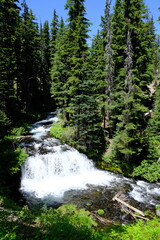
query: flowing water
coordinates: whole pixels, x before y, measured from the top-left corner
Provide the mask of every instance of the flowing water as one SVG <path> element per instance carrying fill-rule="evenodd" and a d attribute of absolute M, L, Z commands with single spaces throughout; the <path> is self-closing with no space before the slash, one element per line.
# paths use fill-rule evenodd
<path fill-rule="evenodd" d="M 62 144 L 58 139 L 52 138 L 49 135 L 51 124 L 58 121 L 55 113 L 51 113 L 46 119 L 33 124 L 29 134 L 21 145 L 21 146 L 25 148 L 29 156 L 22 166 L 22 173 L 20 190 L 30 206 L 41 206 L 44 204 L 51 206 L 57 206 L 63 203 L 74 203 L 81 207 L 87 206 L 92 210 L 99 208 L 105 208 L 106 212 L 111 208 L 112 208 L 108 215 L 114 215 L 117 207 L 115 203 L 113 203 L 112 199 L 117 192 L 121 191 L 125 196 L 129 202 L 143 209 L 152 208 L 156 205 L 160 205 L 160 183 L 149 183 L 142 181 L 136 181 L 132 179 L 126 178 L 116 174 L 105 171 L 99 170 L 95 167 L 93 161 L 89 159 L 83 154 L 80 153 L 75 149 L 65 144 Z"/>

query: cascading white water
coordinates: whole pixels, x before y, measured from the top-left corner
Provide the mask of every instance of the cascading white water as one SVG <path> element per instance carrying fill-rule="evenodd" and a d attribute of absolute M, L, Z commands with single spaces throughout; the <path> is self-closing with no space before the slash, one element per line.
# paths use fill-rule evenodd
<path fill-rule="evenodd" d="M 48 118 L 33 125 L 30 132 L 32 135 L 32 139 L 30 143 L 24 143 L 23 146 L 32 149 L 30 155 L 22 166 L 21 191 L 25 196 L 38 198 L 39 199 L 43 199 L 51 196 L 51 201 L 58 201 L 62 200 L 65 193 L 70 190 L 79 190 L 90 189 L 91 186 L 103 186 L 111 188 L 115 188 L 116 193 L 120 189 L 122 185 L 128 184 L 131 188 L 129 195 L 138 201 L 153 204 L 158 204 L 157 198 L 160 197 L 160 192 L 159 190 L 160 184 L 151 184 L 140 181 L 135 182 L 134 180 L 128 179 L 118 175 L 104 171 L 99 170 L 95 168 L 93 162 L 86 157 L 85 155 L 80 153 L 76 150 L 62 143 L 58 140 L 50 137 L 46 138 L 46 136 L 49 132 L 50 128 L 52 122 L 58 122 L 58 117 L 49 116 Z"/>
<path fill-rule="evenodd" d="M 34 193 L 38 198 L 42 198 L 52 194 L 56 198 L 62 198 L 65 192 L 69 190 L 78 189 L 86 189 L 88 184 L 95 185 L 108 185 L 113 182 L 115 178 L 112 174 L 108 174 L 95 168 L 92 161 L 88 159 L 85 155 L 81 154 L 76 150 L 67 146 L 69 149 L 65 151 L 61 148 L 64 145 L 53 147 L 55 152 L 42 155 L 38 154 L 34 156 L 30 156 L 22 167 L 22 174 L 21 189 L 26 192 L 30 193 Z"/>

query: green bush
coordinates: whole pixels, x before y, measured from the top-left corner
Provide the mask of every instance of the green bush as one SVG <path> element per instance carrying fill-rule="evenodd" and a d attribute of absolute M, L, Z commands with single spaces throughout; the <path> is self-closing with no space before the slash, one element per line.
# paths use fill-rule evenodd
<path fill-rule="evenodd" d="M 63 126 L 62 122 L 57 122 L 59 123 L 53 123 L 50 131 L 51 136 L 55 137 L 56 138 L 61 140 L 62 142 L 67 143 L 73 146 L 77 143 L 75 142 L 74 141 L 74 128 L 66 126 Z"/>
<path fill-rule="evenodd" d="M 0 198 L 1 207 L 3 207 L 3 211 L 0 211 L 0 240 L 22 240 L 20 239 L 32 240 L 38 239 L 39 240 L 104 240 L 160 240 L 160 220 L 157 218 L 147 221 L 139 220 L 131 225 L 111 225 L 103 226 L 106 230 L 100 228 L 92 218 L 90 212 L 83 209 L 79 209 L 74 205 L 64 205 L 56 209 L 48 209 L 45 207 L 38 212 L 40 213 L 32 213 L 26 205 L 21 209 L 15 208 L 15 210 L 12 210 L 12 203 L 10 203 L 10 207 L 8 210 L 6 203 L 8 204 L 4 198 Z"/>
<path fill-rule="evenodd" d="M 107 235 L 105 236 L 111 237 L 107 239 L 118 240 L 159 240 L 160 238 L 160 220 L 156 218 L 146 222 L 142 220 L 139 220 L 135 223 L 131 225 L 126 225 L 114 226 L 108 227 L 107 231 L 106 232 Z"/>
<path fill-rule="evenodd" d="M 37 220 L 38 223 L 40 228 L 44 230 L 45 232 L 46 239 L 57 240 L 61 240 L 59 239 L 66 240 L 73 240 L 78 239 L 76 240 L 84 239 L 84 240 L 88 239 L 93 239 L 97 240 L 94 237 L 94 231 L 92 227 L 96 225 L 95 221 L 91 217 L 89 212 L 84 210 L 84 209 L 77 210 L 76 206 L 74 205 L 64 205 L 62 206 L 56 210 L 52 209 L 46 210 L 48 209 L 43 209 L 42 213 L 41 214 Z"/>
<path fill-rule="evenodd" d="M 16 226 L 15 226 L 11 228 L 9 226 L 9 230 L 7 226 L 6 227 L 2 226 L 4 227 L 0 229 L 0 239 L 3 240 L 15 240 L 20 239 L 17 234 L 16 232 L 17 228 Z"/>
<path fill-rule="evenodd" d="M 17 127 L 11 130 L 11 135 L 16 136 L 16 137 L 24 135 L 26 133 L 26 129 L 23 127 Z"/>
<path fill-rule="evenodd" d="M 145 179 L 150 182 L 154 182 L 160 180 L 160 164 L 155 162 L 151 163 L 150 163 L 145 160 L 143 161 L 142 161 L 141 165 L 135 168 L 133 173 L 133 177 L 138 176 L 139 176 Z"/>
<path fill-rule="evenodd" d="M 14 139 L 10 137 L 5 137 L 4 139 L 0 140 L 0 147 L 1 145 L 0 152 L 0 173 L 1 171 L 0 178 L 0 183 L 2 187 L 6 182 L 10 179 L 12 175 L 18 172 L 18 170 L 20 170 L 21 165 L 25 160 L 27 156 L 27 155 L 24 150 L 18 147 L 17 149 L 16 144 L 16 143 Z"/>

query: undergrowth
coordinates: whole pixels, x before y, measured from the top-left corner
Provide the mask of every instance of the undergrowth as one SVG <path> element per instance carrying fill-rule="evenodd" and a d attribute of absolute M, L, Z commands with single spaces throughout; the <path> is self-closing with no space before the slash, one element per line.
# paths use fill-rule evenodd
<path fill-rule="evenodd" d="M 50 131 L 50 135 L 56 138 L 61 140 L 64 143 L 66 143 L 72 146 L 76 144 L 76 142 L 74 140 L 74 128 L 66 126 L 63 125 L 62 122 L 57 122 L 59 123 L 53 123 L 51 128 Z"/>
<path fill-rule="evenodd" d="M 160 219 L 156 218 L 147 221 L 141 220 L 135 221 L 135 223 L 131 225 L 106 225 L 102 230 L 93 217 L 90 212 L 83 209 L 79 209 L 74 205 L 63 205 L 57 209 L 50 208 L 44 207 L 37 213 L 33 212 L 26 206 L 22 208 L 18 207 L 12 202 L 5 198 L 0 197 L 0 239 L 3 240 L 36 240 L 34 239 L 43 240 L 101 240 L 160 240 Z"/>

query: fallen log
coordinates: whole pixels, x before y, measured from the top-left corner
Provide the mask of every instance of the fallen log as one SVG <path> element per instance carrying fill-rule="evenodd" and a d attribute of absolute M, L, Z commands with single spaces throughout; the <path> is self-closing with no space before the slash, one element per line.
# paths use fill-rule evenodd
<path fill-rule="evenodd" d="M 108 224 L 109 223 L 114 223 L 110 220 L 106 219 L 99 216 L 94 212 L 92 210 L 91 215 L 96 218 L 104 225 Z"/>
<path fill-rule="evenodd" d="M 135 214 L 129 209 L 125 209 L 124 211 L 128 214 L 130 214 L 134 219 L 138 218 L 148 221 L 149 219 L 145 217 Z"/>
<path fill-rule="evenodd" d="M 136 212 L 142 216 L 144 217 L 145 215 L 143 212 L 136 208 L 130 205 L 124 201 L 119 198 L 120 194 L 120 192 L 118 192 L 112 199 L 114 202 L 115 200 L 119 202 L 123 205 L 132 210 L 135 212 Z"/>
<path fill-rule="evenodd" d="M 27 135 L 25 136 L 17 136 L 16 139 L 23 139 L 29 137 L 31 137 L 31 135 Z"/>

